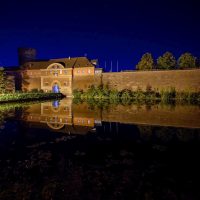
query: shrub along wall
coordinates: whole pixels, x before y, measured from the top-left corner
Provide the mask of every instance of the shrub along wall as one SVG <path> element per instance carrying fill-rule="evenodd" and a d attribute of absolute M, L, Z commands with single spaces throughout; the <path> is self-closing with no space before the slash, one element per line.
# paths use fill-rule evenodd
<path fill-rule="evenodd" d="M 128 89 L 135 91 L 139 88 L 143 90 L 149 89 L 149 86 L 152 90 L 156 90 L 160 91 L 163 90 L 167 90 L 171 88 L 175 88 L 177 92 L 178 91 L 190 91 L 199 92 L 200 90 L 200 69 L 192 69 L 190 70 L 176 70 L 154 71 L 143 71 L 127 72 L 105 73 L 102 74 L 100 82 L 104 85 L 108 85 L 110 90 L 111 89 L 115 89 L 119 90 Z"/>
<path fill-rule="evenodd" d="M 54 99 L 63 97 L 64 96 L 60 93 L 9 93 L 11 94 L 7 93 L 9 94 L 0 94 L 0 103 L 4 102 L 8 102 L 25 101 L 41 100 L 50 99 Z"/>

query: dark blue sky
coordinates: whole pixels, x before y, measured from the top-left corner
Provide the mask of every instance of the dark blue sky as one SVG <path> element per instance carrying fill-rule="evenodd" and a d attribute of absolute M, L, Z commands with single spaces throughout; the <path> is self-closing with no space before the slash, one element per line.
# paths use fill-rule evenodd
<path fill-rule="evenodd" d="M 143 53 L 151 51 L 155 59 L 166 51 L 172 51 L 176 57 L 186 51 L 190 51 L 196 56 L 200 56 L 200 18 L 198 1 L 191 0 L 187 1 L 172 0 L 166 1 L 146 1 L 142 0 L 134 1 L 125 1 L 109 0 L 103 1 L 75 0 L 71 1 L 53 0 L 45 0 L 41 1 L 33 0 L 1 0 L 0 5 L 0 65 L 6 66 L 13 65 L 17 65 L 17 47 L 32 47 L 38 50 L 37 58 L 55 58 L 72 56 L 83 56 L 86 54 L 91 58 L 98 58 L 103 68 L 107 61 L 107 69 L 110 68 L 110 62 L 113 61 L 113 70 L 116 70 L 116 62 L 118 59 L 120 68 L 127 69 L 133 69 L 135 65 L 139 60 Z"/>

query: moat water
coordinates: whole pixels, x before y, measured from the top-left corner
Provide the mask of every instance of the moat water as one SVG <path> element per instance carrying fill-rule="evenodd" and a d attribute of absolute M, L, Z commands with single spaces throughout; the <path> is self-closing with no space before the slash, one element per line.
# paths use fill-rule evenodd
<path fill-rule="evenodd" d="M 146 200 L 153 199 L 187 200 L 200 199 L 200 163 L 200 107 L 196 105 L 173 105 L 151 104 L 112 105 L 100 106 L 96 104 L 80 103 L 73 103 L 71 99 L 62 99 L 64 100 L 28 104 L 0 105 L 0 200 L 42 199 L 47 200 L 59 199 L 64 200 L 68 199 L 103 200 L 111 199 L 115 200 L 122 199 L 142 199 Z"/>

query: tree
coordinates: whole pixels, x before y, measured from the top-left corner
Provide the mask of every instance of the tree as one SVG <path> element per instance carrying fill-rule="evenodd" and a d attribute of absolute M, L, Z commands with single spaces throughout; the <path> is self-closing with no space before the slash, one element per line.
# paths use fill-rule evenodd
<path fill-rule="evenodd" d="M 200 58 L 199 56 L 196 60 L 196 67 L 200 68 Z"/>
<path fill-rule="evenodd" d="M 152 70 L 154 66 L 154 61 L 152 57 L 151 53 L 145 53 L 142 57 L 140 61 L 136 66 L 136 69 L 141 70 Z"/>
<path fill-rule="evenodd" d="M 171 52 L 167 52 L 162 55 L 164 56 L 160 56 L 157 60 L 157 68 L 160 69 L 174 69 L 176 66 L 176 60 L 172 53 Z"/>
<path fill-rule="evenodd" d="M 188 52 L 183 54 L 179 57 L 178 61 L 178 65 L 180 69 L 189 68 L 195 68 L 196 66 L 196 57 L 194 57 L 190 52 L 189 54 Z"/>
<path fill-rule="evenodd" d="M 1 66 L 0 68 L 0 93 L 4 93 L 6 89 L 6 84 L 7 80 L 6 82 L 6 76 L 3 68 Z"/>

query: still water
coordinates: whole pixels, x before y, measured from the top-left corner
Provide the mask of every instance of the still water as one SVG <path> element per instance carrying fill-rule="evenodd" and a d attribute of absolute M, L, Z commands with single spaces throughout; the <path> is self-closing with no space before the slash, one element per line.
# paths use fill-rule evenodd
<path fill-rule="evenodd" d="M 13 200 L 40 199 L 44 200 L 59 199 L 63 200 L 70 199 L 98 200 L 114 199 L 142 199 L 146 200 L 159 199 L 179 199 L 183 200 L 200 199 L 200 166 L 199 162 L 200 148 L 200 107 L 196 105 L 164 105 L 160 104 L 148 105 L 143 104 L 121 105 L 109 105 L 104 108 L 85 103 L 74 104 L 71 99 L 65 99 L 60 101 L 33 103 L 29 105 L 16 106 L 0 105 L 0 200 Z"/>

